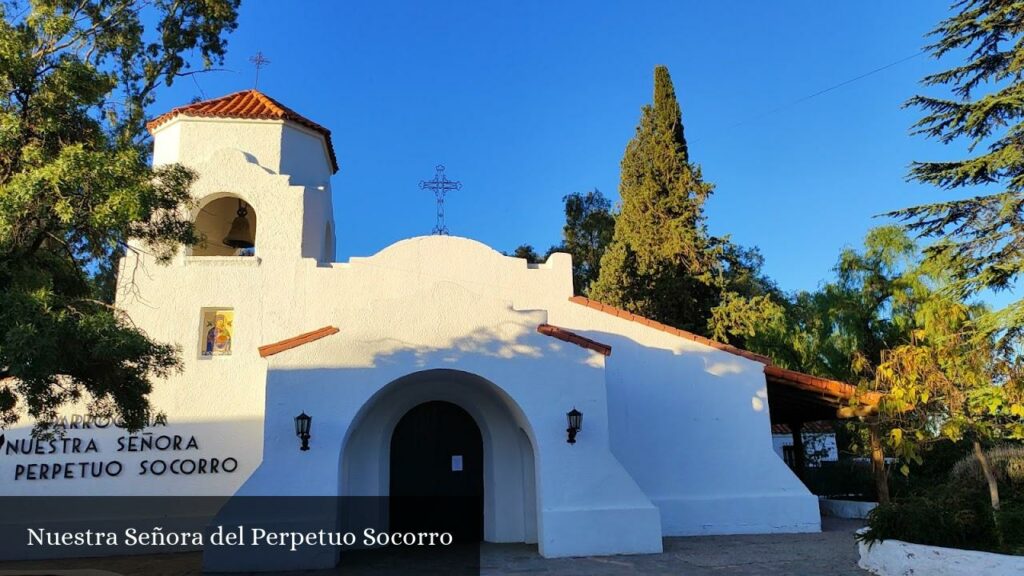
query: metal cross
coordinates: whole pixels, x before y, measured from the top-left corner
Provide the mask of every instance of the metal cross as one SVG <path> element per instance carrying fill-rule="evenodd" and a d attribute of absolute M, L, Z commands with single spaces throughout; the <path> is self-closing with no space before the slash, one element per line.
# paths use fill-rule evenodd
<path fill-rule="evenodd" d="M 263 55 L 262 51 L 258 51 L 254 56 L 250 57 L 249 61 L 256 67 L 256 74 L 254 88 L 258 88 L 259 75 L 262 68 L 271 64 L 271 60 L 267 58 Z"/>
<path fill-rule="evenodd" d="M 444 203 L 447 192 L 453 190 L 460 190 L 462 186 L 461 182 L 449 180 L 444 173 L 445 169 L 445 165 L 437 165 L 434 179 L 427 181 L 420 181 L 419 185 L 420 189 L 428 189 L 433 191 L 435 195 L 437 204 L 437 209 L 436 224 L 433 230 L 433 234 L 444 235 L 448 235 L 449 231 L 445 223 Z"/>

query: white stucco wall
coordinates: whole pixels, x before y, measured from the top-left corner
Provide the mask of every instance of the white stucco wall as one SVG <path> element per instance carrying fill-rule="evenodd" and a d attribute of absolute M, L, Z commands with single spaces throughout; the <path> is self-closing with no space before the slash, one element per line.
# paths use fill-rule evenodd
<path fill-rule="evenodd" d="M 287 175 L 293 185 L 315 187 L 328 186 L 333 171 L 326 140 L 322 135 L 294 122 L 281 120 L 207 118 L 178 116 L 157 127 L 154 133 L 154 165 L 178 163 L 195 168 L 224 147 L 245 151 L 252 161 L 274 174 Z"/>
<path fill-rule="evenodd" d="M 122 263 L 118 304 L 155 339 L 181 345 L 184 371 L 156 384 L 151 400 L 178 432 L 202 436 L 196 456 L 237 458 L 238 470 L 232 474 L 141 479 L 132 475 L 94 481 L 10 481 L 14 457 L 0 461 L 0 491 L 5 494 L 366 494 L 386 488 L 386 454 L 366 448 L 384 437 L 402 409 L 428 397 L 449 399 L 467 409 L 485 433 L 487 538 L 496 541 L 535 541 L 548 556 L 659 551 L 663 535 L 818 530 L 818 503 L 773 452 L 762 364 L 571 302 L 571 261 L 567 254 L 553 254 L 545 264 L 532 265 L 465 238 L 430 236 L 403 240 L 372 256 L 332 264 L 323 238 L 332 221 L 329 170 L 307 134 L 282 123 L 177 119 L 155 134 L 155 163 L 182 161 L 200 173 L 193 190 L 200 204 L 225 195 L 242 198 L 257 212 L 256 257 L 192 257 L 184 250 L 167 266 L 159 266 L 143 253 L 129 255 Z M 206 359 L 199 355 L 200 315 L 204 306 L 234 309 L 233 354 Z M 328 325 L 339 327 L 340 333 L 264 359 L 256 348 Z M 544 321 L 612 346 L 610 358 L 535 332 Z M 298 452 L 291 419 L 303 410 L 315 417 L 311 451 Z M 584 412 L 584 427 L 575 446 L 565 443 L 565 413 L 574 406 Z M 280 142 L 293 143 L 300 154 L 281 153 Z M 348 460 L 371 463 L 362 476 L 352 465 Z M 28 421 L 6 435 L 28 435 Z M 375 404 L 386 393 L 394 406 Z M 450 370 L 466 376 L 434 378 Z"/>
<path fill-rule="evenodd" d="M 150 398 L 155 408 L 166 415 L 166 425 L 151 427 L 133 439 L 115 426 L 67 429 L 69 443 L 39 444 L 30 442 L 31 422 L 27 417 L 5 433 L 0 450 L 0 495 L 64 495 L 87 494 L 116 495 L 222 495 L 234 493 L 261 461 L 266 362 L 256 352 L 259 345 L 297 332 L 302 322 L 291 318 L 292 270 L 310 265 L 301 257 L 323 258 L 325 225 L 333 223 L 329 183 L 322 181 L 317 186 L 295 186 L 293 181 L 317 181 L 331 171 L 324 154 L 305 159 L 305 175 L 277 174 L 281 165 L 280 136 L 294 129 L 279 122 L 218 122 L 201 119 L 169 122 L 154 135 L 154 163 L 181 161 L 200 175 L 192 189 L 198 205 L 191 211 L 194 219 L 211 200 L 228 196 L 244 199 L 257 214 L 256 257 L 193 257 L 184 249 L 169 266 L 158 265 L 144 253 L 130 254 L 122 261 L 117 304 L 128 312 L 133 321 L 155 339 L 181 345 L 182 372 L 156 384 Z M 232 356 L 200 357 L 201 310 L 205 307 L 234 309 L 235 319 Z M 116 475 L 63 476 L 63 472 L 81 462 L 121 471 Z M 180 467 L 182 459 L 195 462 L 192 474 L 152 473 L 153 460 Z M 62 413 L 72 425 L 87 411 L 84 405 L 66 407 Z M 170 449 L 147 448 L 142 438 L 170 437 L 158 443 Z M 229 460 L 230 473 L 221 465 L 211 474 L 212 462 Z M 79 440 L 79 451 L 73 451 L 73 440 Z M 96 450 L 85 452 L 92 439 Z M 175 435 L 182 449 L 173 449 Z M 244 149 L 223 146 L 228 142 Z"/>
<path fill-rule="evenodd" d="M 475 416 L 485 436 L 485 457 L 493 473 L 485 473 L 485 504 L 494 514 L 485 516 L 485 536 L 494 541 L 526 541 L 521 469 L 508 460 L 518 460 L 518 434 L 521 427 L 533 441 L 539 525 L 536 530 L 542 555 L 551 556 L 661 551 L 661 529 L 657 510 L 610 451 L 602 355 L 537 333 L 536 326 L 546 320 L 544 311 L 516 311 L 505 301 L 446 282 L 428 280 L 404 285 L 404 297 L 340 297 L 328 323 L 346 328 L 340 333 L 272 357 L 270 364 L 263 463 L 239 494 L 252 495 L 287 492 L 296 495 L 331 495 L 339 491 L 339 470 L 344 468 L 344 449 L 359 411 L 386 386 L 413 373 L 436 370 L 458 370 L 492 384 L 458 392 L 458 380 L 440 380 L 440 390 L 417 392 L 425 383 L 407 379 L 405 395 L 391 401 L 376 434 L 389 434 L 395 422 L 410 408 L 433 397 L 455 402 Z M 381 450 L 375 463 L 359 459 L 351 467 L 363 477 L 351 487 L 356 495 L 387 495 L 384 468 L 388 452 Z M 298 452 L 291 419 L 303 409 L 317 421 L 311 451 Z M 585 414 L 585 429 L 575 446 L 565 442 L 565 413 L 574 406 Z M 441 239 L 447 254 L 481 250 L 480 245 L 463 240 Z M 319 288 L 330 293 L 343 292 L 336 282 L 348 274 L 326 273 Z M 408 257 L 418 253 L 417 243 L 407 243 L 399 249 Z M 386 275 L 396 268 L 382 268 L 376 274 Z M 502 405 L 512 417 L 499 417 Z M 301 481 L 295 481 L 294 470 L 302 470 Z M 317 414 L 308 407 L 314 400 Z"/>
<path fill-rule="evenodd" d="M 613 346 L 607 372 L 613 450 L 661 511 L 665 535 L 816 531 L 820 529 L 816 500 L 773 452 L 763 364 L 586 307 L 568 302 L 560 306 L 552 302 L 551 322 Z"/>
<path fill-rule="evenodd" d="M 280 145 L 282 150 L 279 171 L 283 174 L 291 175 L 293 184 L 299 185 L 318 186 L 327 185 L 333 172 L 330 158 L 325 139 L 322 135 L 296 123 L 286 122 L 282 128 Z"/>

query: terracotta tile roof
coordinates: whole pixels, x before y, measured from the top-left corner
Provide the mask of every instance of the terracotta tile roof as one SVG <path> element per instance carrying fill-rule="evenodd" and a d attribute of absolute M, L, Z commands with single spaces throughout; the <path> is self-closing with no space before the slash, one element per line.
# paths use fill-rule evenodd
<path fill-rule="evenodd" d="M 586 306 L 627 320 L 645 325 L 654 329 L 703 344 L 710 347 L 766 364 L 770 364 L 770 359 L 764 356 L 735 347 L 728 344 L 721 343 L 699 335 L 683 330 L 631 313 L 613 306 L 608 305 L 580 296 L 573 296 L 569 300 L 574 303 Z"/>
<path fill-rule="evenodd" d="M 559 327 L 548 324 L 541 324 L 536 328 L 539 333 L 556 338 L 560 340 L 574 344 L 586 349 L 592 350 L 607 356 L 611 355 L 611 346 L 595 341 Z"/>
<path fill-rule="evenodd" d="M 325 326 L 325 327 L 277 342 L 259 347 L 259 352 L 261 357 L 267 357 L 323 338 L 337 333 L 341 330 L 332 326 Z"/>
<path fill-rule="evenodd" d="M 764 367 L 767 380 L 785 384 L 811 392 L 823 393 L 828 396 L 845 400 L 850 399 L 857 395 L 857 387 L 847 383 L 787 369 L 772 365 Z M 859 400 L 870 405 L 875 405 L 882 396 L 877 392 L 867 392 Z"/>
<path fill-rule="evenodd" d="M 171 119 L 180 115 L 199 117 L 278 120 L 286 120 L 294 122 L 319 133 L 325 138 L 334 173 L 339 169 L 331 138 L 330 130 L 308 119 L 257 90 L 246 90 L 217 98 L 177 107 L 147 123 L 147 129 L 151 132 Z"/>

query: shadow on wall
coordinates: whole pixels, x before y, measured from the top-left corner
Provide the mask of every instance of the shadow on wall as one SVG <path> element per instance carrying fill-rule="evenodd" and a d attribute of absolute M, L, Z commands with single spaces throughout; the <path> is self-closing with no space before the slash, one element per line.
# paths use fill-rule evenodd
<path fill-rule="evenodd" d="M 454 338 L 438 338 L 436 343 L 422 344 L 391 338 L 374 338 L 369 335 L 340 333 L 332 345 L 345 350 L 346 361 L 330 367 L 323 359 L 333 357 L 331 347 L 311 358 L 311 367 L 285 365 L 271 370 L 291 382 L 341 381 L 372 384 L 364 402 L 385 385 L 414 372 L 445 368 L 477 374 L 502 387 L 504 374 L 515 372 L 532 373 L 533 385 L 559 388 L 561 378 L 572 371 L 578 379 L 604 381 L 612 449 L 621 460 L 652 453 L 652 447 L 680 445 L 680 438 L 711 450 L 772 454 L 768 398 L 761 364 L 714 349 L 669 349 L 649 347 L 621 334 L 598 331 L 575 331 L 581 335 L 612 347 L 611 357 L 605 359 L 596 353 L 584 352 L 575 345 L 536 332 L 536 325 L 509 322 L 493 326 L 481 326 Z M 567 410 L 577 403 L 567 388 L 562 395 Z M 564 433 L 564 420 L 543 433 Z"/>
<path fill-rule="evenodd" d="M 748 496 L 754 494 L 806 492 L 789 469 L 776 457 L 772 445 L 769 400 L 762 364 L 727 352 L 681 343 L 674 349 L 650 347 L 621 334 L 592 330 L 577 330 L 577 334 L 611 346 L 612 350 L 605 370 L 611 450 L 651 498 L 721 498 L 732 494 Z"/>

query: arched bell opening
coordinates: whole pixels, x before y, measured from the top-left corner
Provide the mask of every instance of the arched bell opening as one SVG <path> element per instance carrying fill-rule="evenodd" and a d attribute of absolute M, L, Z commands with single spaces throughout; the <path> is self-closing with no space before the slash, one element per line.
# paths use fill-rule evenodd
<path fill-rule="evenodd" d="M 195 225 L 201 239 L 191 250 L 191 256 L 255 256 L 256 244 L 257 216 L 253 206 L 236 196 L 222 196 L 202 205 L 195 219 Z"/>

